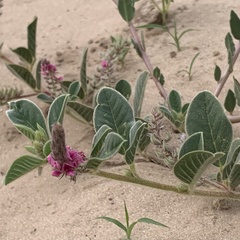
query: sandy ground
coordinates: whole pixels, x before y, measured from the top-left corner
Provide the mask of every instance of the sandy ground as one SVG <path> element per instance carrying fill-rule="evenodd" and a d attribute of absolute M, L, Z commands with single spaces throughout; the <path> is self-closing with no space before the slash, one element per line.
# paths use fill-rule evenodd
<path fill-rule="evenodd" d="M 115 226 L 95 218 L 103 215 L 117 218 L 124 221 L 123 200 L 127 203 L 131 221 L 135 220 L 141 217 L 149 217 L 168 225 L 170 229 L 144 224 L 139 224 L 134 231 L 133 240 L 236 240 L 240 238 L 239 221 L 240 202 L 230 202 L 228 210 L 217 210 L 212 208 L 213 199 L 197 197 L 187 197 L 168 192 L 112 181 L 86 174 L 79 176 L 76 184 L 70 183 L 68 179 L 64 178 L 60 180 L 51 176 L 51 167 L 47 166 L 39 178 L 35 170 L 8 186 L 0 186 L 0 239 L 7 240 L 27 239 L 48 240 L 52 239 L 109 240 L 121 239 L 125 235 Z M 26 45 L 26 27 L 32 20 L 34 16 L 38 16 L 38 47 L 37 51 L 39 58 L 45 57 L 54 62 L 59 62 L 56 53 L 60 51 L 63 59 L 59 65 L 59 72 L 64 75 L 65 80 L 78 79 L 81 54 L 84 47 L 89 47 L 90 51 L 88 65 L 89 75 L 93 74 L 99 61 L 99 55 L 104 49 L 100 46 L 102 42 L 108 41 L 110 35 L 121 34 L 129 35 L 127 27 L 118 14 L 115 6 L 111 0 L 68 0 L 51 1 L 43 0 L 9 0 L 4 2 L 0 19 L 0 41 L 5 43 L 4 51 L 8 54 L 7 47 L 15 48 Z M 172 20 L 176 19 L 179 29 L 193 28 L 199 30 L 186 34 L 182 39 L 182 51 L 174 58 L 170 58 L 170 52 L 175 51 L 175 47 L 169 44 L 172 40 L 168 34 L 160 31 L 145 31 L 147 51 L 153 64 L 160 67 L 166 79 L 166 87 L 168 91 L 174 88 L 178 89 L 183 97 L 184 102 L 189 101 L 198 91 L 206 89 L 214 91 L 216 84 L 213 77 L 214 68 L 216 63 L 224 70 L 227 65 L 226 52 L 224 44 L 224 38 L 229 29 L 229 20 L 230 10 L 234 10 L 240 15 L 240 2 L 231 0 L 227 1 L 221 0 L 177 0 L 171 7 L 170 21 L 169 25 L 172 26 Z M 5 115 L 6 106 L 2 106 L 0 113 L 0 179 L 2 180 L 8 168 L 15 158 L 26 152 L 23 148 L 29 141 L 14 130 Z M 93 132 L 90 127 L 86 127 L 67 117 L 64 123 L 66 131 L 67 143 L 75 148 L 82 149 L 89 153 Z M 150 162 L 140 162 L 137 166 L 141 174 L 147 178 L 173 183 L 177 181 L 170 170 Z M 146 68 L 132 49 L 126 59 L 126 70 L 117 73 L 117 77 L 127 79 L 134 85 L 134 79 Z M 147 87 L 143 111 L 143 115 L 162 101 L 153 83 L 149 80 Z M 156 15 L 156 11 L 152 9 L 147 0 L 142 0 L 137 5 L 137 24 L 146 23 Z M 13 77 L 2 63 L 0 63 L 0 86 L 15 85 L 21 86 L 26 93 L 32 93 L 30 89 Z M 201 53 L 194 66 L 195 73 L 191 83 L 184 74 L 176 75 L 177 71 L 187 68 L 193 57 L 197 52 Z M 238 79 L 240 74 L 238 66 L 234 73 Z M 222 101 L 226 88 L 220 97 Z M 118 171 L 124 167 L 115 167 Z M 233 85 L 229 79 L 229 87 Z"/>

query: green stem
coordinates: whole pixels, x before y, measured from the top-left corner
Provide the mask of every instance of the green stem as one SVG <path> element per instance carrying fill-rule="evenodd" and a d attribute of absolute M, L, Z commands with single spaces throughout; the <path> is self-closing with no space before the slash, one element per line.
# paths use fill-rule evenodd
<path fill-rule="evenodd" d="M 93 173 L 98 176 L 104 177 L 110 179 L 116 180 L 124 182 L 134 183 L 140 185 L 157 189 L 162 190 L 169 191 L 181 194 L 187 195 L 191 195 L 207 197 L 220 198 L 225 199 L 229 199 L 240 200 L 240 195 L 239 193 L 235 193 L 231 191 L 211 191 L 201 190 L 195 189 L 193 192 L 189 193 L 187 187 L 181 186 L 175 186 L 156 182 L 140 178 L 137 178 L 121 175 L 100 170 L 97 170 L 97 171 Z"/>

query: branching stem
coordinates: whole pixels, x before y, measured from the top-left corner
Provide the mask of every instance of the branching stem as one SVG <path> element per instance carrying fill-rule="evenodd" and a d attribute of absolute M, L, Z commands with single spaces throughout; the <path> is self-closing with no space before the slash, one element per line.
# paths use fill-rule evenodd
<path fill-rule="evenodd" d="M 177 193 L 186 195 L 190 195 L 206 197 L 211 197 L 216 198 L 227 199 L 240 200 L 240 193 L 236 193 L 231 191 L 208 191 L 204 190 L 196 189 L 190 193 L 189 194 L 188 189 L 180 186 L 175 186 L 156 182 L 140 178 L 136 178 L 128 176 L 121 175 L 104 171 L 100 170 L 97 170 L 97 171 L 93 173 L 98 176 L 104 177 L 106 178 L 124 182 L 133 183 L 140 185 L 157 189 L 162 190 L 169 191 Z"/>

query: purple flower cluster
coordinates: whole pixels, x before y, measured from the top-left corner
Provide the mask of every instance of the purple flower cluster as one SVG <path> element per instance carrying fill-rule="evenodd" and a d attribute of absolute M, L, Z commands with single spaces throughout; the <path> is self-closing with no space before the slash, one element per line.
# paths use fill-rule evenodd
<path fill-rule="evenodd" d="M 108 61 L 106 60 L 102 60 L 101 65 L 103 69 L 106 69 L 109 65 Z"/>
<path fill-rule="evenodd" d="M 44 78 L 48 80 L 49 79 L 53 80 L 57 82 L 59 82 L 63 80 L 63 77 L 57 77 L 56 74 L 58 73 L 57 70 L 56 66 L 55 65 L 50 63 L 51 62 L 45 59 L 43 59 L 41 63 L 41 73 L 44 77 Z"/>
<path fill-rule="evenodd" d="M 68 146 L 66 146 L 66 157 L 65 162 L 61 162 L 56 159 L 51 155 L 53 154 L 48 155 L 47 159 L 49 163 L 53 168 L 52 175 L 53 176 L 59 177 L 61 174 L 66 176 L 70 176 L 70 178 L 74 178 L 76 175 L 76 171 L 80 164 L 85 162 L 86 161 L 86 157 L 84 153 L 81 150 L 80 152 L 76 150 L 72 149 Z"/>

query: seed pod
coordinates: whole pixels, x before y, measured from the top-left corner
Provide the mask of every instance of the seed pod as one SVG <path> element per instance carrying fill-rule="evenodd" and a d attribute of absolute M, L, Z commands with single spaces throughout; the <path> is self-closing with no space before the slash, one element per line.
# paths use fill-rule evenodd
<path fill-rule="evenodd" d="M 66 149 L 65 140 L 65 133 L 63 128 L 61 124 L 59 123 L 55 123 L 52 127 L 52 143 L 51 141 L 52 156 L 56 162 L 57 161 L 63 163 L 67 161 Z"/>

